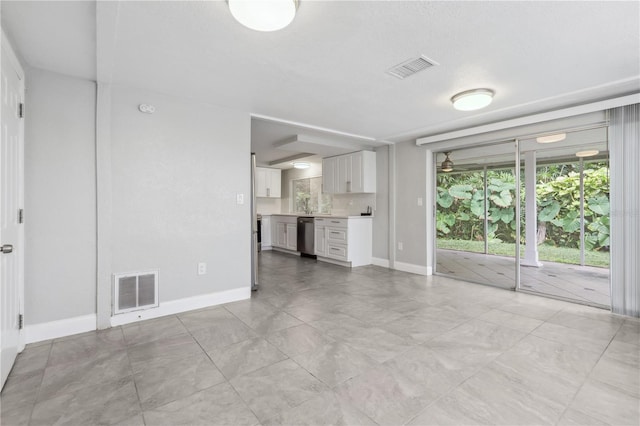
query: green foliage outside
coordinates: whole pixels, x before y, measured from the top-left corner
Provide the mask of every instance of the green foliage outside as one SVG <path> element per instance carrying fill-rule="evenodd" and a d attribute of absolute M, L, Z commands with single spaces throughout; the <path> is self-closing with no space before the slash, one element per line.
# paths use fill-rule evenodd
<path fill-rule="evenodd" d="M 577 163 L 559 165 L 542 166 L 538 168 L 536 189 L 538 212 L 538 244 L 570 249 L 580 249 L 580 175 Z M 436 198 L 438 207 L 436 221 L 438 239 L 480 242 L 484 241 L 484 184 L 482 171 L 453 174 L 439 174 Z M 603 161 L 584 164 L 584 184 L 585 250 L 605 253 L 608 260 L 609 240 L 609 196 L 608 167 Z M 515 178 L 511 170 L 487 170 L 488 225 L 487 236 L 492 243 L 515 243 L 516 232 L 515 209 Z M 521 240 L 524 244 L 524 211 L 521 211 Z M 525 198 L 524 185 L 521 185 L 521 199 Z M 567 263 L 580 263 L 578 250 L 578 260 Z M 478 249 L 474 245 L 472 251 Z"/>

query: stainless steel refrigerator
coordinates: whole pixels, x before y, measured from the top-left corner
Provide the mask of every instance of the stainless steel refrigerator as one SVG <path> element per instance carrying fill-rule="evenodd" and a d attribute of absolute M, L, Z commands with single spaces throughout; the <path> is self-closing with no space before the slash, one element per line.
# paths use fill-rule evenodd
<path fill-rule="evenodd" d="M 251 227 L 252 231 L 251 260 L 252 264 L 251 277 L 252 290 L 255 291 L 258 289 L 258 222 L 256 202 L 256 158 L 254 152 L 251 155 L 251 219 L 252 223 Z"/>

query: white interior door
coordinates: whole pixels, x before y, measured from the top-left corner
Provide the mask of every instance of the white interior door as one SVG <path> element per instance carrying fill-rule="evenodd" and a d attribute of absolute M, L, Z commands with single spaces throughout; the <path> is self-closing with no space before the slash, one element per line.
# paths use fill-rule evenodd
<path fill-rule="evenodd" d="M 1 347 L 0 386 L 3 386 L 12 367 L 18 352 L 21 348 L 19 316 L 22 311 L 23 289 L 23 246 L 24 234 L 19 211 L 23 205 L 23 165 L 24 151 L 22 114 L 18 111 L 23 102 L 24 90 L 23 72 L 3 37 L 2 42 L 0 107 L 1 111 L 0 148 L 0 268 L 0 333 Z"/>

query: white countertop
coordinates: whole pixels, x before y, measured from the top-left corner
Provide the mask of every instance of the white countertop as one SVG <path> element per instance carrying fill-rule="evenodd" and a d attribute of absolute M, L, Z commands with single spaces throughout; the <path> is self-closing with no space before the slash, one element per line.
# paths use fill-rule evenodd
<path fill-rule="evenodd" d="M 305 217 L 324 218 L 347 219 L 366 219 L 373 218 L 373 215 L 364 216 L 360 215 L 338 215 L 316 214 L 311 214 L 307 215 L 305 214 L 291 213 L 269 214 L 263 214 L 258 213 L 263 217 L 268 216 L 277 216 L 300 217 Z"/>

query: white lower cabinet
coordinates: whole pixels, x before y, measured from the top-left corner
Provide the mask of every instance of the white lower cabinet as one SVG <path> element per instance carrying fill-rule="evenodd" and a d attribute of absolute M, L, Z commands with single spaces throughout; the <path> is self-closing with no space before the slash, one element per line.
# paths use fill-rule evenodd
<path fill-rule="evenodd" d="M 372 217 L 341 218 L 321 217 L 315 217 L 315 228 L 314 253 L 319 260 L 353 267 L 370 265 L 372 260 Z M 286 215 L 271 215 L 271 244 L 273 248 L 289 252 L 297 252 L 297 217 Z"/>
<path fill-rule="evenodd" d="M 271 220 L 271 216 L 262 216 L 261 225 L 261 245 L 263 250 L 267 250 L 271 249 L 272 245 L 272 237 Z"/>
<path fill-rule="evenodd" d="M 280 248 L 293 251 L 297 251 L 297 217 L 272 215 L 271 219 L 272 225 L 272 246 L 276 248 Z"/>
<path fill-rule="evenodd" d="M 329 218 L 316 218 L 315 221 L 315 254 L 322 260 L 332 261 L 347 266 L 362 266 L 371 264 L 372 250 L 372 218 L 335 219 Z"/>
<path fill-rule="evenodd" d="M 292 223 L 294 224 L 287 223 L 286 226 L 286 248 L 290 250 L 297 250 L 297 223 Z"/>
<path fill-rule="evenodd" d="M 315 256 L 326 256 L 326 238 L 325 236 L 326 228 L 323 224 L 319 226 L 316 218 L 315 232 L 314 251 Z"/>

